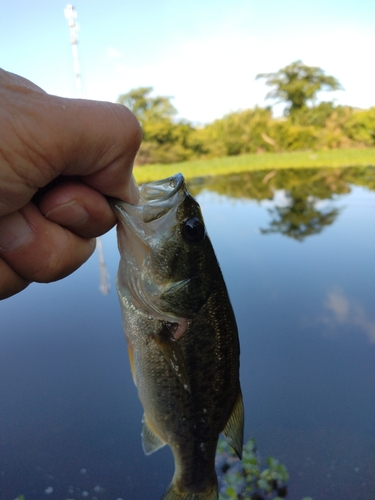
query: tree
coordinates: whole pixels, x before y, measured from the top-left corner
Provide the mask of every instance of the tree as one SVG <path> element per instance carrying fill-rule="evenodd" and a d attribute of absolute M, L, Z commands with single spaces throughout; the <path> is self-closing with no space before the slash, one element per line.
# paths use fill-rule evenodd
<path fill-rule="evenodd" d="M 229 113 L 222 118 L 218 119 L 199 130 L 199 135 L 205 147 L 205 152 L 207 156 L 229 156 L 264 150 L 274 150 L 274 142 L 271 138 L 267 136 L 266 131 L 270 124 L 272 118 L 270 109 L 257 107 L 250 109 Z"/>
<path fill-rule="evenodd" d="M 256 79 L 265 78 L 268 86 L 273 87 L 271 91 L 267 94 L 266 98 L 276 99 L 280 102 L 284 102 L 289 103 L 284 113 L 292 115 L 306 107 L 310 101 L 314 101 L 318 92 L 323 91 L 332 91 L 342 89 L 342 87 L 338 80 L 332 76 L 328 76 L 321 68 L 304 65 L 300 59 L 274 73 L 261 73 L 256 76 Z"/>
<path fill-rule="evenodd" d="M 125 105 L 135 114 L 141 125 L 143 133 L 143 140 L 136 159 L 136 164 L 159 163 L 166 163 L 182 161 L 190 158 L 193 154 L 193 149 L 190 145 L 189 139 L 193 129 L 190 123 L 173 119 L 177 112 L 176 108 L 172 105 L 170 97 L 160 96 L 152 96 L 153 87 L 140 87 L 129 91 L 128 93 L 120 95 L 117 101 L 121 104 Z"/>
<path fill-rule="evenodd" d="M 126 106 L 136 115 L 142 126 L 143 126 L 145 122 L 151 121 L 155 122 L 156 121 L 171 120 L 172 117 L 177 114 L 177 111 L 170 101 L 171 97 L 159 96 L 151 96 L 154 87 L 139 87 L 141 88 L 132 89 L 127 93 L 119 96 L 117 102 Z"/>

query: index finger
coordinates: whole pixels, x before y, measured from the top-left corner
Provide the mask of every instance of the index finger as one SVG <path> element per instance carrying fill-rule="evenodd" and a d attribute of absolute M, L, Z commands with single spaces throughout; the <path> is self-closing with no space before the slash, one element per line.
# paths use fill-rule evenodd
<path fill-rule="evenodd" d="M 82 176 L 82 180 L 105 195 L 127 199 L 129 193 L 132 165 L 141 140 L 141 131 L 140 126 L 134 115 L 123 105 L 79 99 L 69 99 L 48 95 L 32 84 L 26 85 L 24 80 L 2 70 L 0 81 L 1 120 L 2 138 L 0 150 L 1 154 L 1 188 L 4 198 L 0 211 L 2 215 L 18 209 L 25 205 L 40 188 L 44 187 L 60 175 Z"/>
<path fill-rule="evenodd" d="M 67 175 L 80 175 L 83 181 L 103 194 L 109 196 L 117 197 L 122 199 L 132 197 L 131 182 L 134 186 L 134 180 L 131 179 L 133 163 L 141 141 L 141 128 L 134 115 L 124 105 L 109 103 L 78 100 L 68 100 L 64 113 L 66 120 L 74 120 L 74 125 L 70 131 L 71 137 L 67 143 L 65 155 L 67 163 L 61 173 Z"/>

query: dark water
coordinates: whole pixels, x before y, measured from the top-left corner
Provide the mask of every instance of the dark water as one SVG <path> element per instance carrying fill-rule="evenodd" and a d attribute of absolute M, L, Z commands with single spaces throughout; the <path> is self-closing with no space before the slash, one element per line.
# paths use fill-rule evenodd
<path fill-rule="evenodd" d="M 375 493 L 375 170 L 362 169 L 262 172 L 193 183 L 189 186 L 200 202 L 209 232 L 223 270 L 238 321 L 242 348 L 241 374 L 246 414 L 245 438 L 255 437 L 262 458 L 272 455 L 286 464 L 291 478 L 288 498 L 341 499 L 374 500 Z M 143 454 L 140 437 L 142 411 L 130 373 L 114 282 L 118 261 L 114 231 L 102 239 L 112 290 L 106 297 L 100 293 L 97 255 L 71 277 L 52 285 L 32 285 L 25 292 L 0 303 L 0 500 L 11 500 L 23 493 L 27 500 L 54 499 L 143 500 L 160 498 L 173 475 L 173 461 L 168 447 L 148 457 Z"/>

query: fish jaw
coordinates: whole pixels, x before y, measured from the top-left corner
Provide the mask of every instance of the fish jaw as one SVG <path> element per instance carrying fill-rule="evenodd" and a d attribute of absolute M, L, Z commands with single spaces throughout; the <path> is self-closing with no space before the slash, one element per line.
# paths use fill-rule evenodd
<path fill-rule="evenodd" d="M 110 199 L 111 205 L 118 220 L 117 230 L 120 255 L 128 259 L 134 257 L 138 266 L 142 265 L 145 258 L 145 254 L 150 254 L 160 234 L 169 235 L 168 227 L 174 224 L 175 215 L 178 208 L 186 196 L 184 180 L 182 174 L 177 174 L 174 176 L 164 180 L 142 185 L 139 190 L 140 197 L 137 205 L 133 205 L 122 200 Z"/>

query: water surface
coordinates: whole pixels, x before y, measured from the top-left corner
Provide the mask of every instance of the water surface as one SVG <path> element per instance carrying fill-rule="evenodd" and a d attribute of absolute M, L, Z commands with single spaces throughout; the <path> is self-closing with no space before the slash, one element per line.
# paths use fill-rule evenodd
<path fill-rule="evenodd" d="M 255 437 L 262 458 L 272 455 L 285 463 L 291 477 L 288 499 L 298 499 L 308 495 L 315 499 L 352 498 L 367 500 L 375 498 L 375 209 L 375 173 L 373 168 L 259 172 L 225 178 L 197 180 L 189 186 L 201 205 L 209 232 L 225 277 L 238 322 L 241 345 L 241 375 L 246 415 L 245 438 Z M 118 263 L 118 254 L 114 230 L 103 238 L 104 252 L 112 289 L 106 297 L 100 293 L 97 254 L 73 276 L 55 284 L 30 286 L 26 291 L 0 303 L 0 499 L 11 500 L 23 493 L 27 500 L 56 499 L 140 500 L 161 498 L 173 474 L 173 460 L 167 447 L 148 457 L 143 454 L 140 437 L 142 410 L 131 378 L 114 281 Z"/>

